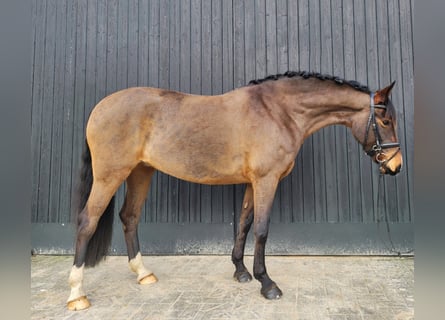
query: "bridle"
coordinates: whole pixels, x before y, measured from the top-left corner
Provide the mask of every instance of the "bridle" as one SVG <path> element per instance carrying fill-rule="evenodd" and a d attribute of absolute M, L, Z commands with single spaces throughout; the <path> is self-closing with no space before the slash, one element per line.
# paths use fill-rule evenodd
<path fill-rule="evenodd" d="M 384 167 L 386 163 L 390 161 L 400 150 L 400 142 L 394 142 L 382 143 L 382 139 L 377 125 L 375 113 L 375 108 L 385 109 L 386 111 L 387 107 L 385 104 L 374 104 L 374 93 L 370 93 L 370 113 L 368 119 L 363 146 L 366 154 L 372 157 L 375 156 L 375 160 L 380 164 L 380 167 Z M 367 150 L 365 149 L 367 145 L 369 133 L 371 126 L 375 137 L 375 141 L 371 148 Z M 389 149 L 392 148 L 398 148 L 389 158 L 385 159 L 385 154 L 384 149 Z"/>

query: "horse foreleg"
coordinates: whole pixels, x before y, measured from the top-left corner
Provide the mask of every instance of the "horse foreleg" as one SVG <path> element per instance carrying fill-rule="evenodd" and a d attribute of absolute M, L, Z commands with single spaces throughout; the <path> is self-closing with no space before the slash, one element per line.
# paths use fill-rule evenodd
<path fill-rule="evenodd" d="M 278 181 L 277 179 L 265 177 L 253 184 L 254 202 L 254 231 L 255 239 L 254 262 L 254 277 L 262 283 L 261 294 L 268 299 L 279 299 L 283 294 L 274 281 L 272 281 L 267 273 L 265 262 L 265 245 L 267 240 L 270 220 L 270 212 L 272 205 Z"/>
<path fill-rule="evenodd" d="M 235 278 L 240 282 L 248 282 L 252 280 L 252 277 L 245 266 L 243 259 L 244 259 L 244 254 L 246 239 L 248 233 L 250 229 L 251 225 L 253 221 L 253 206 L 254 208 L 252 185 L 248 184 L 246 188 L 244 197 L 240 216 L 239 227 L 236 238 L 234 246 L 232 252 L 232 261 L 234 264 L 236 269 L 234 275 Z"/>
<path fill-rule="evenodd" d="M 148 284 L 156 282 L 157 279 L 153 272 L 146 268 L 143 263 L 139 245 L 138 232 L 137 228 L 140 219 L 141 209 L 148 192 L 151 178 L 155 170 L 140 163 L 132 172 L 127 179 L 127 191 L 123 207 L 120 213 L 121 222 L 122 220 L 129 261 L 129 266 L 131 270 L 137 274 L 137 281 L 141 284 Z"/>

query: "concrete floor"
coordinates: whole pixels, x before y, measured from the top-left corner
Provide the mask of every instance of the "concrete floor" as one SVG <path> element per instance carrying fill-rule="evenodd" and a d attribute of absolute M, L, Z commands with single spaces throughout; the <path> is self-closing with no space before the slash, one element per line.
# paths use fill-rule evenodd
<path fill-rule="evenodd" d="M 88 310 L 74 312 L 66 310 L 65 303 L 70 291 L 67 281 L 73 258 L 69 256 L 32 256 L 31 261 L 31 319 L 151 319 L 188 319 L 192 320 L 229 319 L 344 319 L 414 319 L 414 258 L 380 257 L 296 257 L 267 256 L 266 261 L 269 273 L 284 292 L 281 300 L 267 301 L 260 294 L 260 284 L 256 280 L 243 284 L 234 281 L 232 277 L 234 269 L 229 256 L 146 256 L 142 259 L 160 280 L 154 285 L 142 286 L 137 284 L 135 275 L 130 272 L 126 257 L 111 257 L 95 268 L 85 270 L 84 287 L 92 305 Z M 252 257 L 246 257 L 246 264 L 251 271 Z"/>

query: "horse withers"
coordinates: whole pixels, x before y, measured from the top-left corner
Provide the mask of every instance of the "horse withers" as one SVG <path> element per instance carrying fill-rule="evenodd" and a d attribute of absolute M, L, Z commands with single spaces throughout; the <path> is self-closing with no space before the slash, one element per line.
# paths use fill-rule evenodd
<path fill-rule="evenodd" d="M 253 275 L 261 284 L 261 294 L 268 299 L 281 298 L 282 292 L 268 274 L 265 265 L 265 246 L 268 235 L 270 211 L 278 183 L 291 172 L 298 152 L 305 139 L 319 129 L 330 125 L 341 124 L 349 127 L 366 152 L 379 166 L 381 173 L 395 175 L 402 168 L 402 157 L 396 133 L 396 114 L 389 96 L 394 83 L 383 89 L 374 92 L 354 81 L 348 81 L 332 76 L 303 72 L 287 72 L 282 75 L 270 76 L 264 79 L 251 81 L 248 85 L 220 95 L 210 96 L 194 95 L 147 87 L 130 88 L 111 94 L 98 103 L 91 113 L 86 128 L 86 143 L 83 162 L 74 264 L 69 277 L 71 293 L 68 299 L 68 309 L 73 310 L 86 309 L 90 304 L 82 287 L 84 266 L 94 266 L 105 257 L 111 242 L 114 196 L 119 186 L 125 181 L 127 186 L 124 204 L 119 214 L 123 225 L 130 267 L 137 275 L 138 283 L 145 284 L 156 282 L 157 278 L 142 262 L 137 231 L 141 210 L 149 189 L 151 177 L 156 170 L 187 181 L 204 184 L 246 184 L 238 231 L 232 253 L 232 260 L 235 266 L 234 277 L 240 282 L 250 281 L 252 277 L 243 262 L 246 237 L 253 222 L 255 241 Z"/>

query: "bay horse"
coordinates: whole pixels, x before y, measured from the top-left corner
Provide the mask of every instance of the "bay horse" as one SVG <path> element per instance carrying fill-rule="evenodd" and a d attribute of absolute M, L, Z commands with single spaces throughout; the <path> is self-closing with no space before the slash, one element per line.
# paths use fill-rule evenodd
<path fill-rule="evenodd" d="M 280 299 L 282 292 L 265 270 L 265 246 L 268 235 L 270 211 L 278 183 L 291 172 L 298 152 L 305 139 L 319 129 L 329 125 L 340 124 L 350 128 L 354 136 L 363 146 L 366 153 L 377 163 L 382 174 L 396 175 L 402 167 L 402 156 L 396 133 L 396 113 L 389 97 L 394 82 L 383 89 L 373 92 L 357 82 L 317 73 L 288 72 L 252 81 L 248 85 L 220 95 L 211 96 L 195 95 L 147 87 L 130 88 L 111 94 L 98 103 L 92 111 L 86 127 L 86 140 L 81 178 L 80 201 L 74 262 L 69 277 L 71 292 L 67 302 L 68 310 L 79 310 L 88 308 L 90 304 L 82 287 L 84 267 L 94 266 L 106 256 L 111 240 L 114 196 L 119 186 L 125 181 L 127 185 L 125 200 L 119 215 L 122 222 L 128 253 L 130 269 L 136 273 L 139 284 L 149 284 L 157 281 L 156 276 L 142 263 L 137 228 L 142 207 L 148 192 L 151 178 L 156 170 L 190 182 L 213 185 L 234 184 L 247 184 L 240 216 L 239 228 L 232 253 L 232 260 L 235 266 L 234 278 L 242 283 L 253 279 L 243 262 L 245 242 L 252 223 L 255 241 L 253 275 L 261 284 L 261 294 L 268 299 Z"/>

